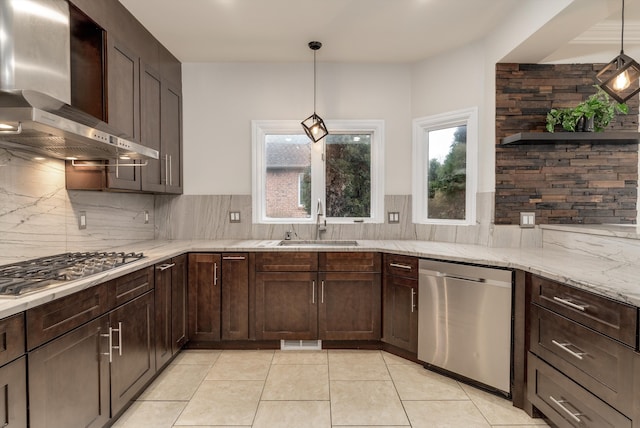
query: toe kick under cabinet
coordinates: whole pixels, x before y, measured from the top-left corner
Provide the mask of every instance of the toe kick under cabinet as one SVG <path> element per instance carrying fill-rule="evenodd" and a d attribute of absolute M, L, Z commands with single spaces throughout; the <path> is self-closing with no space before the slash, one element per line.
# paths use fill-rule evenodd
<path fill-rule="evenodd" d="M 528 398 L 549 420 L 559 427 L 638 427 L 640 422 L 634 415 L 638 410 L 637 397 L 639 385 L 634 385 L 634 364 L 638 367 L 637 340 L 638 308 L 534 275 L 531 282 L 530 331 L 530 351 L 528 355 Z"/>

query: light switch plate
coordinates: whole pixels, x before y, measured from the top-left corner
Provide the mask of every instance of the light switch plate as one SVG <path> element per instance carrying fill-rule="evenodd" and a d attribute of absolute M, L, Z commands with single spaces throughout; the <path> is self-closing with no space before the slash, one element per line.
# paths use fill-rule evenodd
<path fill-rule="evenodd" d="M 240 212 L 234 211 L 230 211 L 229 214 L 229 219 L 230 223 L 240 223 L 241 221 Z"/>
<path fill-rule="evenodd" d="M 392 224 L 395 223 L 399 223 L 399 212 L 388 212 L 388 223 Z"/>
<path fill-rule="evenodd" d="M 523 228 L 534 228 L 535 226 L 535 212 L 521 212 L 520 215 L 520 227 Z"/>

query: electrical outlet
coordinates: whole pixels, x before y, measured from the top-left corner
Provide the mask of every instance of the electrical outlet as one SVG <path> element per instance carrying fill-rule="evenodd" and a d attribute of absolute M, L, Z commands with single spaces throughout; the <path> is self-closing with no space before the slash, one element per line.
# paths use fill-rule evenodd
<path fill-rule="evenodd" d="M 241 221 L 240 212 L 232 211 L 230 211 L 229 214 L 229 219 L 230 223 L 240 223 Z"/>
<path fill-rule="evenodd" d="M 79 230 L 86 229 L 87 225 L 87 220 L 86 211 L 80 211 L 79 214 Z"/>
<path fill-rule="evenodd" d="M 521 212 L 520 215 L 520 227 L 523 228 L 534 228 L 535 226 L 535 212 Z"/>
<path fill-rule="evenodd" d="M 393 223 L 399 223 L 399 212 L 388 212 L 388 223 L 392 224 Z"/>

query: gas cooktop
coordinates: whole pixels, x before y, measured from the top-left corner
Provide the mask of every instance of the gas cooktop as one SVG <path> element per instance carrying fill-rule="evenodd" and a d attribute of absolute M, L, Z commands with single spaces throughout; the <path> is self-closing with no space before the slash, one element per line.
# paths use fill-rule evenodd
<path fill-rule="evenodd" d="M 18 297 L 29 293 L 101 272 L 119 267 L 125 264 L 139 260 L 144 257 L 143 253 L 109 252 L 77 252 L 75 253 L 65 253 L 29 260 L 8 265 L 0 266 L 0 297 Z"/>

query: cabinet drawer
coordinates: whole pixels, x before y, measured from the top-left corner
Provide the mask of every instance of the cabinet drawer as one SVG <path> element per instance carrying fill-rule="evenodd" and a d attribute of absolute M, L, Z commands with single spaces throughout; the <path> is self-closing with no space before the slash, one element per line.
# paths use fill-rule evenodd
<path fill-rule="evenodd" d="M 558 427 L 628 428 L 632 426 L 629 419 L 547 364 L 530 353 L 528 361 L 528 397 L 532 404 L 536 407 Z"/>
<path fill-rule="evenodd" d="M 637 317 L 637 309 L 632 306 L 603 297 L 595 294 L 539 277 L 534 275 L 532 279 L 532 302 L 552 310 L 566 317 L 578 322 L 630 346 L 635 349 L 636 345 Z"/>
<path fill-rule="evenodd" d="M 113 299 L 116 307 L 139 296 L 154 288 L 154 267 L 148 267 L 121 277 L 114 280 L 113 283 L 115 283 L 110 289 L 114 296 Z"/>
<path fill-rule="evenodd" d="M 30 350 L 87 322 L 107 312 L 111 307 L 108 295 L 109 287 L 113 285 L 113 280 L 53 301 L 43 305 L 30 309 L 26 313 L 27 339 L 27 345 Z"/>
<path fill-rule="evenodd" d="M 389 254 L 384 254 L 384 272 L 387 274 L 399 276 L 416 279 L 418 278 L 418 263 L 419 259 L 417 257 Z"/>
<path fill-rule="evenodd" d="M 1 366 L 17 358 L 25 353 L 25 336 L 24 313 L 20 313 L 0 320 L 0 366 Z"/>
<path fill-rule="evenodd" d="M 372 272 L 376 273 L 381 271 L 381 257 L 379 253 L 369 252 L 323 252 L 319 254 L 319 270 L 323 272 Z"/>
<path fill-rule="evenodd" d="M 629 375 L 633 369 L 633 350 L 622 344 L 568 319 L 536 305 L 531 306 L 531 350 L 550 364 L 623 413 L 629 415 L 632 411 L 633 378 Z"/>
<path fill-rule="evenodd" d="M 257 253 L 255 259 L 255 270 L 265 272 L 278 272 L 313 271 L 317 271 L 318 265 L 318 254 L 311 252 L 266 252 L 264 253 Z"/>

